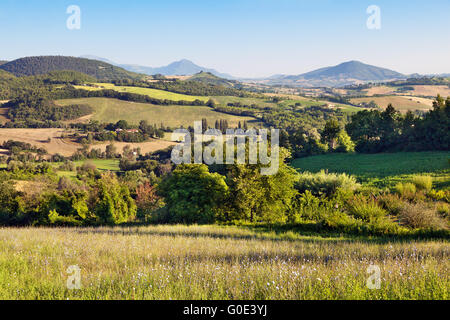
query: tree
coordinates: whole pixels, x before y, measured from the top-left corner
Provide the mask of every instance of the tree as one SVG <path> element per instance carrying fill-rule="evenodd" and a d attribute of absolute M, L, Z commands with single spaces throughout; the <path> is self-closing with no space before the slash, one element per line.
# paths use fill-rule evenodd
<path fill-rule="evenodd" d="M 331 149 L 335 149 L 336 147 L 336 140 L 340 131 L 341 131 L 340 125 L 338 121 L 334 119 L 330 119 L 332 120 L 327 121 L 321 135 L 322 139 L 322 142 L 327 143 Z"/>
<path fill-rule="evenodd" d="M 185 164 L 177 167 L 172 174 L 166 177 L 158 187 L 159 192 L 165 199 L 166 205 L 172 222 L 183 223 L 211 223 L 215 221 L 221 210 L 222 204 L 226 198 L 228 190 L 224 177 L 217 173 L 210 173 L 206 165 L 191 164 L 185 165 Z"/>
<path fill-rule="evenodd" d="M 96 192 L 93 193 L 94 211 L 100 223 L 107 224 L 118 224 L 131 221 L 135 218 L 137 210 L 135 202 L 131 196 L 128 187 L 119 183 L 114 174 L 107 173 L 102 175 L 100 179 L 96 181 L 96 183 L 94 187 Z"/>
<path fill-rule="evenodd" d="M 230 195 L 227 201 L 228 206 L 225 212 L 224 219 L 228 221 L 237 220 L 241 220 L 253 222 L 284 222 L 286 219 L 286 211 L 290 208 L 291 202 L 297 192 L 293 187 L 298 175 L 295 170 L 284 164 L 284 159 L 288 156 L 284 149 L 280 149 L 280 162 L 278 172 L 273 175 L 261 175 L 260 171 L 261 165 L 241 165 L 237 164 L 227 167 L 227 184 L 229 185 Z"/>

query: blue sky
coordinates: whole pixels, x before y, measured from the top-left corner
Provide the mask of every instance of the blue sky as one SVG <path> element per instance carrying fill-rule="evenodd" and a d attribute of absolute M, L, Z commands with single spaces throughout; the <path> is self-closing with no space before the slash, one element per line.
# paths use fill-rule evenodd
<path fill-rule="evenodd" d="M 268 76 L 274 74 L 297 74 L 350 60 L 356 60 L 406 73 L 450 73 L 450 24 L 448 16 L 450 9 L 450 0 L 392 0 L 388 1 L 372 0 L 168 0 L 161 1 L 147 0 L 106 1 L 98 0 L 0 0 L 0 59 L 12 60 L 19 57 L 37 55 L 65 55 L 78 56 L 88 54 L 104 57 L 117 62 L 153 66 L 160 66 L 185 58 L 200 65 L 238 76 L 249 77 Z M 78 5 L 81 10 L 81 30 L 67 30 L 66 23 L 68 16 L 66 10 L 69 5 Z M 378 5 L 381 10 L 381 30 L 370 30 L 365 26 L 369 16 L 366 12 L 368 5 Z"/>

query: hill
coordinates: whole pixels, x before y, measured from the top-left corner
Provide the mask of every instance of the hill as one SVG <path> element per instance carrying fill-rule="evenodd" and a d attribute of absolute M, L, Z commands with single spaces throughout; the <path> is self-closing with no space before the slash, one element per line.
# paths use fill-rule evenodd
<path fill-rule="evenodd" d="M 149 75 L 154 75 L 159 74 L 167 76 L 172 75 L 180 75 L 189 76 L 194 75 L 200 72 L 208 72 L 216 76 L 227 79 L 234 79 L 234 77 L 228 74 L 218 72 L 216 70 L 200 66 L 187 59 L 183 59 L 179 61 L 176 61 L 166 66 L 158 67 L 153 67 L 131 64 L 119 64 L 111 61 L 107 59 L 91 55 L 85 55 L 81 57 L 101 61 L 117 66 L 129 71 Z"/>
<path fill-rule="evenodd" d="M 200 72 L 195 74 L 186 80 L 200 82 L 207 84 L 222 86 L 233 88 L 239 85 L 239 82 L 232 80 L 228 80 L 224 78 L 219 77 L 209 72 L 206 72 L 202 71 Z"/>
<path fill-rule="evenodd" d="M 275 77 L 266 80 L 271 84 L 307 86 L 311 87 L 316 86 L 330 86 L 332 87 L 364 82 L 377 82 L 398 79 L 404 79 L 406 76 L 395 71 L 370 65 L 357 61 L 349 61 L 335 66 L 318 69 L 313 71 L 298 75 L 290 75 Z"/>
<path fill-rule="evenodd" d="M 67 70 L 80 72 L 101 80 L 139 79 L 143 76 L 123 69 L 101 61 L 88 59 L 62 56 L 38 56 L 36 57 L 28 57 L 22 58 L 0 65 L 0 69 L 7 71 L 17 76 L 26 76 L 46 74 L 53 71 L 58 71 Z"/>

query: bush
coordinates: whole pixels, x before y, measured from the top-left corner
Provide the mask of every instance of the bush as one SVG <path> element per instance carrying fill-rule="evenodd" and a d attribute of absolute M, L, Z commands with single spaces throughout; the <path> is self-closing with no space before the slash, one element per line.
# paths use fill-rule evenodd
<path fill-rule="evenodd" d="M 418 203 L 414 204 L 410 203 L 405 203 L 403 207 L 400 211 L 399 217 L 400 223 L 411 228 L 415 228 L 432 229 L 436 230 L 439 229 L 446 229 L 447 225 L 445 221 L 437 215 L 435 210 L 424 203 Z"/>
<path fill-rule="evenodd" d="M 430 191 L 432 188 L 432 178 L 429 176 L 414 176 L 412 180 L 412 182 L 415 186 L 417 190 Z"/>
<path fill-rule="evenodd" d="M 372 221 L 377 220 L 383 217 L 387 216 L 387 212 L 381 207 L 378 204 L 374 199 L 368 199 L 361 196 L 357 196 L 350 200 L 347 205 L 348 210 L 349 214 L 359 219 L 366 221 Z"/>
<path fill-rule="evenodd" d="M 414 184 L 410 183 L 398 183 L 395 187 L 395 189 L 396 193 L 400 195 L 402 197 L 410 199 L 414 198 L 414 197 L 416 193 L 416 187 Z"/>
<path fill-rule="evenodd" d="M 339 190 L 347 190 L 353 192 L 361 186 L 357 182 L 355 177 L 345 174 L 337 174 L 331 173 L 329 174 L 322 170 L 318 173 L 315 174 L 307 172 L 301 174 L 299 179 L 294 187 L 301 193 L 305 193 L 308 189 L 313 195 L 319 196 L 324 195 L 328 197 L 332 197 Z"/>
<path fill-rule="evenodd" d="M 404 201 L 400 199 L 399 195 L 387 194 L 383 195 L 378 198 L 378 203 L 386 210 L 392 215 L 398 215 L 404 205 Z"/>

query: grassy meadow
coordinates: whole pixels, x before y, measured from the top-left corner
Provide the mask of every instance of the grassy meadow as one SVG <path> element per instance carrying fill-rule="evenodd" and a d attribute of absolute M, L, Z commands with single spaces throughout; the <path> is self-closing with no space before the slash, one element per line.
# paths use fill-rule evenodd
<path fill-rule="evenodd" d="M 391 187 L 399 182 L 407 180 L 413 175 L 420 174 L 429 175 L 433 177 L 435 186 L 440 188 L 449 187 L 450 175 L 450 168 L 448 160 L 450 157 L 450 152 L 407 152 L 403 153 L 358 154 L 330 154 L 296 159 L 290 164 L 299 171 L 319 172 L 321 170 L 327 170 L 330 172 L 351 174 L 355 176 L 363 183 L 380 187 Z"/>
<path fill-rule="evenodd" d="M 225 299 L 445 299 L 449 299 L 449 244 L 443 240 L 429 241 L 388 242 L 381 239 L 370 239 L 364 240 L 341 237 L 303 236 L 292 232 L 282 233 L 235 227 L 205 226 L 146 226 L 148 227 L 55 228 L 0 228 L 0 299 Z M 81 290 L 69 290 L 66 286 L 68 277 L 67 268 L 76 264 L 81 270 Z M 368 289 L 366 284 L 370 274 L 366 269 L 372 264 L 380 267 L 381 289 Z"/>
<path fill-rule="evenodd" d="M 94 113 L 91 119 L 106 123 L 116 122 L 120 120 L 125 120 L 132 124 L 138 125 L 141 120 L 146 120 L 151 124 L 163 124 L 170 127 L 178 127 L 182 126 L 186 127 L 194 125 L 194 121 L 201 121 L 204 117 L 212 127 L 216 120 L 224 119 L 228 120 L 230 127 L 237 127 L 239 121 L 243 122 L 245 120 L 254 125 L 259 126 L 255 119 L 251 117 L 230 115 L 214 111 L 210 107 L 202 106 L 181 106 L 177 105 L 169 106 L 139 103 L 107 98 L 82 98 L 80 99 L 66 99 L 57 101 L 58 105 L 88 104 L 94 109 Z"/>
<path fill-rule="evenodd" d="M 175 101 L 191 101 L 200 100 L 206 102 L 210 98 L 202 96 L 194 96 L 182 94 L 161 90 L 150 88 L 146 88 L 126 86 L 117 86 L 111 83 L 95 83 L 95 87 L 87 86 L 74 86 L 78 89 L 91 90 L 91 91 L 96 90 L 109 89 L 121 92 L 136 93 L 134 94 L 146 95 L 158 99 L 165 99 Z"/>

